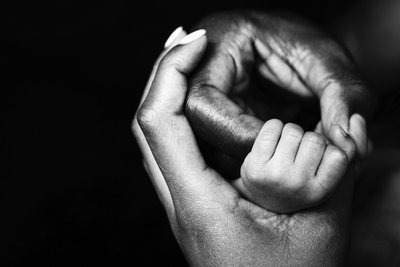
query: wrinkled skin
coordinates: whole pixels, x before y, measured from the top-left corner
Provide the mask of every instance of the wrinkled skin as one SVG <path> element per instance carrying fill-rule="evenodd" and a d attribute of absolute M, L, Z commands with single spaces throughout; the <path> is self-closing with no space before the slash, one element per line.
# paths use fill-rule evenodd
<path fill-rule="evenodd" d="M 313 254 L 317 256 L 314 261 L 315 265 L 324 266 L 321 262 L 333 265 L 337 264 L 345 253 L 347 212 L 349 211 L 351 186 L 342 185 L 333 197 L 331 201 L 315 209 L 294 214 L 292 218 L 296 227 L 292 228 L 286 227 L 288 221 L 286 217 L 274 214 L 258 208 L 242 199 L 238 198 L 240 205 L 229 204 L 224 212 L 217 216 L 218 210 L 203 210 L 207 201 L 199 201 L 197 205 L 193 204 L 193 199 L 172 204 L 171 193 L 163 179 L 174 178 L 173 173 L 166 177 L 162 176 L 140 128 L 135 118 L 133 130 L 144 154 L 145 164 L 152 180 L 170 219 L 173 230 L 179 241 L 185 249 L 185 254 L 194 265 L 209 264 L 213 262 L 233 266 L 249 260 L 256 265 L 256 260 L 261 265 L 264 259 L 268 258 L 275 249 L 280 253 L 284 247 L 288 251 L 293 251 L 292 255 L 298 255 L 303 254 L 302 259 L 309 260 Z M 362 186 L 355 189 L 363 192 L 358 194 L 363 196 L 356 205 L 358 210 L 354 215 L 350 266 L 378 265 L 383 266 L 398 266 L 398 252 L 399 242 L 397 226 L 399 221 L 397 183 L 400 175 L 391 175 L 386 179 L 388 168 L 383 164 L 381 168 L 377 169 L 373 166 L 381 166 L 381 161 L 377 160 L 378 155 L 366 160 L 367 169 L 363 173 L 363 179 L 357 182 L 362 185 L 368 180 L 372 185 L 374 197 L 366 199 L 366 192 L 369 197 L 371 186 L 364 190 Z M 386 128 L 379 124 L 371 127 L 377 129 L 383 129 L 379 139 L 372 139 L 376 145 L 378 141 L 392 148 L 394 142 L 398 147 L 398 133 L 394 132 L 392 123 Z M 371 65 L 374 69 L 368 74 L 368 78 L 380 71 L 387 74 L 385 67 L 387 63 L 377 64 L 375 59 L 369 50 L 364 59 L 371 60 Z M 253 220 L 256 210 L 261 211 L 260 215 L 273 215 L 274 220 L 261 225 L 259 220 Z M 218 31 L 217 27 L 212 29 L 211 21 L 208 27 L 210 38 L 220 39 L 227 32 L 222 30 L 212 36 L 212 32 Z M 236 20 L 236 15 L 232 14 L 214 18 L 218 23 L 227 24 L 230 19 Z M 388 40 L 384 38 L 375 38 L 375 34 L 367 32 L 368 38 L 387 44 Z M 213 113 L 209 103 L 205 101 L 208 106 L 202 112 L 217 117 L 221 115 Z M 218 192 L 224 192 L 225 184 L 217 180 L 214 185 L 219 187 Z M 220 222 L 225 220 L 228 224 L 221 227 L 213 227 L 215 221 Z M 321 230 L 315 231 L 306 226 L 303 230 L 301 225 L 307 226 L 307 222 L 316 222 L 311 226 Z M 384 152 L 383 163 L 387 161 L 387 157 L 396 158 L 391 154 Z M 370 15 L 364 16 L 371 25 L 376 25 L 376 20 L 370 20 Z M 375 187 L 376 178 L 383 178 L 381 186 Z M 178 221 L 183 221 L 185 217 L 189 223 L 176 226 Z M 399 165 L 398 160 L 391 165 L 397 170 Z M 358 36 L 359 31 L 352 32 L 350 38 Z M 358 45 L 365 47 L 366 43 L 363 38 Z M 382 86 L 383 79 L 377 79 L 377 85 Z M 204 260 L 210 260 L 206 263 L 201 261 L 201 255 L 205 255 Z M 382 46 L 368 44 L 377 50 Z M 281 262 L 290 258 L 286 252 L 286 257 L 281 258 Z M 281 232 L 275 226 L 285 226 Z M 233 98 L 232 93 L 228 89 L 226 94 Z M 196 112 L 191 122 L 198 119 Z M 271 258 L 277 259 L 282 254 L 277 254 Z M 274 96 L 279 95 L 279 91 L 274 90 Z M 259 110 L 253 102 L 252 109 Z M 195 228 L 200 228 L 203 224 L 203 229 L 197 232 Z M 179 212 L 175 212 L 178 206 L 182 207 Z M 354 11 L 359 15 L 360 7 Z M 243 247 L 239 246 L 241 238 L 243 242 Z M 380 7 L 383 1 L 376 1 Z M 221 251 L 225 246 L 229 251 Z M 370 12 L 378 13 L 375 8 Z M 279 111 L 282 118 L 286 115 Z M 361 51 L 357 47 L 353 52 Z M 360 60 L 359 64 L 364 64 L 364 60 Z M 174 196 L 178 197 L 180 193 L 176 192 Z M 391 78 L 398 78 L 395 73 Z M 300 236 L 307 236 L 302 241 Z M 239 227 L 242 223 L 247 227 Z M 364 20 L 360 25 L 366 25 Z M 206 237 L 212 237 L 208 242 Z M 274 238 L 262 239 L 269 236 Z M 199 256 L 191 257 L 194 253 Z M 224 158 L 231 158 L 224 154 Z M 196 132 L 200 135 L 199 128 Z M 391 133 L 389 139 L 387 133 Z M 199 208 L 199 212 L 193 211 Z M 270 244 L 262 246 L 266 242 Z M 318 235 L 319 231 L 324 234 Z M 304 109 L 307 105 L 300 107 Z M 272 242 L 277 239 L 281 241 Z M 248 109 L 243 109 L 249 113 Z M 190 227 L 194 225 L 199 227 Z"/>
<path fill-rule="evenodd" d="M 352 62 L 341 46 L 309 22 L 290 14 L 262 13 L 255 11 L 240 11 L 213 15 L 203 20 L 195 28 L 206 28 L 209 41 L 209 45 L 202 63 L 191 77 L 185 112 L 196 134 L 200 139 L 209 156 L 219 169 L 232 178 L 238 177 L 240 165 L 250 150 L 259 131 L 266 119 L 277 118 L 285 122 L 297 123 L 307 130 L 313 130 L 320 120 L 322 124 L 322 131 L 331 142 L 330 130 L 335 124 L 339 125 L 352 136 L 357 145 L 358 155 L 365 156 L 367 149 L 367 140 L 366 129 L 360 129 L 360 125 L 352 124 L 350 118 L 353 113 L 360 113 L 366 120 L 370 117 L 374 104 L 371 94 L 360 79 Z M 346 152 L 349 148 L 332 142 Z"/>
<path fill-rule="evenodd" d="M 203 37 L 187 45 L 181 45 L 163 53 L 160 65 L 155 67 L 144 94 L 143 99 L 133 123 L 133 131 L 140 148 L 143 153 L 145 166 L 166 211 L 175 235 L 184 253 L 191 265 L 196 266 L 337 266 L 342 264 L 346 256 L 352 185 L 352 179 L 344 179 L 330 200 L 318 207 L 287 215 L 281 215 L 265 210 L 243 198 L 234 186 L 206 163 L 198 146 L 194 134 L 184 113 L 185 98 L 188 84 L 187 77 L 198 65 L 207 44 L 207 39 Z"/>

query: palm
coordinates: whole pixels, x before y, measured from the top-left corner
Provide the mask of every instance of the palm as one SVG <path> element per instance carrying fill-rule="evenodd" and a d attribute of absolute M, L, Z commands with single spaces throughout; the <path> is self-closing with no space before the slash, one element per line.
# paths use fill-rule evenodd
<path fill-rule="evenodd" d="M 209 186 L 218 194 L 213 197 L 210 193 L 206 198 L 201 198 L 197 205 L 176 205 L 174 224 L 182 226 L 174 229 L 182 241 L 182 247 L 192 247 L 194 242 L 197 247 L 205 247 L 207 251 L 215 252 L 220 258 L 233 260 L 226 266 L 239 266 L 242 262 L 252 266 L 276 266 L 299 266 L 303 265 L 312 266 L 328 266 L 335 263 L 323 261 L 319 263 L 317 259 L 327 260 L 320 255 L 330 255 L 334 259 L 341 259 L 346 250 L 346 246 L 336 240 L 344 242 L 347 238 L 347 227 L 350 211 L 348 203 L 351 197 L 349 184 L 343 184 L 335 195 L 326 203 L 316 208 L 309 209 L 292 214 L 278 214 L 266 210 L 242 198 L 232 185 L 227 182 L 212 170 L 212 179 L 219 182 Z M 230 249 L 234 252 L 243 251 L 240 263 L 237 257 L 232 257 Z M 182 224 L 181 221 L 201 222 L 198 228 L 190 224 Z M 289 253 L 284 264 L 281 252 Z M 253 257 L 254 251 L 263 256 Z M 311 264 L 305 259 L 315 259 Z M 203 227 L 204 220 L 206 220 L 208 227 Z M 197 212 L 186 213 L 190 209 Z M 200 255 L 201 257 L 210 257 L 207 255 Z M 222 249 L 221 244 L 225 244 Z"/>

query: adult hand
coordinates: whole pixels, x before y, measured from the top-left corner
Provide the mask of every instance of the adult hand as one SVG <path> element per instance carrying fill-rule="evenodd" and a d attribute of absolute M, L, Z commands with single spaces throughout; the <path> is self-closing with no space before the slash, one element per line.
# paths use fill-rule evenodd
<path fill-rule="evenodd" d="M 321 119 L 320 128 L 329 141 L 346 152 L 349 157 L 354 154 L 348 144 L 342 144 L 335 140 L 333 130 L 338 125 L 353 138 L 357 146 L 358 155 L 364 156 L 367 151 L 366 121 L 373 109 L 372 97 L 358 76 L 354 65 L 340 45 L 309 22 L 291 15 L 268 14 L 252 11 L 245 11 L 217 14 L 206 18 L 195 27 L 207 29 L 209 44 L 204 61 L 192 76 L 186 108 L 186 113 L 196 134 L 206 143 L 212 145 L 214 149 L 211 154 L 215 156 L 218 151 L 226 155 L 221 159 L 224 165 L 227 158 L 234 158 L 241 162 L 251 149 L 255 139 L 265 120 L 275 117 L 286 122 L 296 122 L 296 116 L 309 109 L 313 100 L 318 108 L 309 112 L 319 115 L 313 127 Z M 271 82 L 280 88 L 272 87 Z"/>
<path fill-rule="evenodd" d="M 139 108 L 133 124 L 133 131 L 143 153 L 148 172 L 166 210 L 174 233 L 186 257 L 191 264 L 198 266 L 335 266 L 343 260 L 346 249 L 346 227 L 349 216 L 349 204 L 351 197 L 351 179 L 346 179 L 328 202 L 316 208 L 305 210 L 295 214 L 281 215 L 270 212 L 245 200 L 228 181 L 207 165 L 200 151 L 194 134 L 184 113 L 184 107 L 188 84 L 187 77 L 198 64 L 206 48 L 207 40 L 205 36 L 198 32 L 183 39 L 185 44 L 181 44 L 162 54 L 159 67 L 156 65 L 145 92 L 144 101 Z M 176 37 L 178 41 L 185 34 L 181 33 Z"/>

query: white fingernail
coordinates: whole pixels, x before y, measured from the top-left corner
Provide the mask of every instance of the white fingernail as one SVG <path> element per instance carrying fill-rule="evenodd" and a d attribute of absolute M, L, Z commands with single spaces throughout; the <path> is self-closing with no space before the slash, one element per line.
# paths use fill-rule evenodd
<path fill-rule="evenodd" d="M 192 42 L 198 39 L 207 33 L 206 32 L 204 29 L 200 29 L 200 30 L 195 31 L 184 37 L 178 44 L 181 45 L 187 44 Z"/>
<path fill-rule="evenodd" d="M 178 36 L 183 30 L 182 26 L 181 26 L 177 28 L 171 33 L 171 34 L 168 38 L 164 45 L 164 49 L 165 48 L 169 47 Z"/>

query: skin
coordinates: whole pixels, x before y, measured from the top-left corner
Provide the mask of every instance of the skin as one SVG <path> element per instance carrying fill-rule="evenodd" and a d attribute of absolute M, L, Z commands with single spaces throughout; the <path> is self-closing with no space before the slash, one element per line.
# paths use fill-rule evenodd
<path fill-rule="evenodd" d="M 335 143 L 332 128 L 339 126 L 352 137 L 357 146 L 357 155 L 364 156 L 367 150 L 367 136 L 365 121 L 369 117 L 374 105 L 374 100 L 357 73 L 355 66 L 344 49 L 337 43 L 310 22 L 290 14 L 266 13 L 251 11 L 219 13 L 206 18 L 195 27 L 207 29 L 209 45 L 202 63 L 190 77 L 190 87 L 185 108 L 186 114 L 196 134 L 206 149 L 211 160 L 221 172 L 234 179 L 238 177 L 241 163 L 249 152 L 261 128 L 266 120 L 277 117 L 284 122 L 294 122 L 308 130 L 313 129 L 320 120 L 322 132 L 333 144 L 345 151 L 349 151 L 348 143 Z M 358 113 L 362 120 L 351 120 L 352 115 Z M 301 119 L 315 117 L 307 122 Z"/>
<path fill-rule="evenodd" d="M 365 166 L 369 167 L 362 174 L 363 177 L 361 185 L 366 185 L 365 180 L 366 180 L 365 173 L 370 178 L 370 183 L 374 186 L 367 186 L 366 190 L 363 186 L 357 185 L 355 192 L 356 196 L 357 212 L 353 214 L 352 227 L 352 245 L 350 249 L 350 266 L 359 265 L 372 264 L 384 266 L 398 266 L 397 250 L 392 248 L 398 247 L 397 237 L 396 227 L 390 225 L 398 225 L 398 216 L 392 216 L 393 212 L 398 212 L 398 195 L 396 191 L 398 187 L 394 185 L 398 179 L 399 175 L 394 175 L 386 176 L 387 168 L 384 166 L 384 173 L 381 173 L 379 168 L 375 168 L 377 161 L 375 152 L 371 157 L 367 159 Z M 338 189 L 332 197 L 332 199 L 337 199 L 336 204 L 329 201 L 318 208 L 311 209 L 315 219 L 321 218 L 316 225 L 325 225 L 327 231 L 337 237 L 331 244 L 332 248 L 337 248 L 331 257 L 330 263 L 334 265 L 339 262 L 346 249 L 346 238 L 345 234 L 347 225 L 346 221 L 350 203 L 348 194 L 351 190 L 351 185 L 345 183 L 340 185 Z M 184 234 L 180 234 L 182 229 L 176 226 L 178 218 L 183 218 L 180 214 L 176 215 L 174 204 L 172 202 L 171 192 L 168 187 L 164 176 L 160 170 L 145 137 L 139 126 L 135 117 L 133 124 L 133 128 L 136 138 L 144 156 L 144 163 L 151 179 L 154 184 L 157 191 L 170 219 L 171 225 L 178 240 L 182 245 L 182 236 L 190 236 L 190 233 Z M 391 125 L 385 128 L 380 124 L 376 125 L 372 125 L 371 129 L 382 131 L 382 135 L 372 139 L 376 149 L 379 143 L 387 143 L 391 150 L 393 142 L 398 143 L 397 133 L 393 131 L 393 124 L 387 123 Z M 371 65 L 374 69 L 367 73 L 367 77 L 373 76 L 380 71 L 385 73 L 385 66 L 389 65 L 385 63 L 380 65 L 376 63 L 376 60 L 372 60 L 372 65 L 365 64 L 364 59 L 371 59 L 371 50 L 365 56 L 355 55 L 362 67 Z M 199 222 L 206 229 L 210 229 L 208 222 L 212 220 L 202 218 Z M 152 83 L 155 72 L 153 72 L 145 91 L 143 98 L 145 98 Z M 252 251 L 250 247 L 243 251 L 249 253 L 248 259 L 252 256 L 258 257 L 256 250 Z M 376 181 L 376 177 L 381 177 L 385 181 L 380 182 L 381 186 L 376 188 L 374 181 Z M 376 250 L 377 247 L 385 247 L 381 244 L 388 244 L 391 249 L 387 250 Z M 394 174 L 398 169 L 398 161 L 391 164 Z M 247 145 L 248 150 L 243 152 L 240 156 L 244 158 L 251 149 L 251 144 Z M 365 41 L 357 39 L 357 46 L 365 47 Z M 184 202 L 178 205 L 186 206 L 190 212 L 190 201 Z M 360 50 L 352 45 L 348 45 L 354 54 Z M 381 89 L 382 83 L 382 79 L 377 79 L 373 82 L 377 83 L 379 89 Z M 351 38 L 359 36 L 357 31 L 347 34 Z M 372 190 L 375 197 L 366 199 L 366 195 L 370 195 L 371 188 L 377 190 Z M 304 246 L 307 246 L 307 241 L 312 244 L 313 239 L 308 240 L 306 237 L 303 241 Z M 270 224 L 262 228 L 264 229 L 275 229 L 274 225 Z M 296 212 L 294 217 L 304 218 L 301 212 Z M 203 240 L 199 243 L 204 243 L 204 247 L 208 245 L 212 248 L 212 244 L 207 244 L 207 240 Z M 228 236 L 233 233 L 228 230 L 234 230 L 233 226 L 226 231 Z M 197 237 L 191 240 L 194 244 L 200 235 L 194 235 Z M 387 160 L 378 160 L 378 167 L 381 162 L 387 163 Z M 388 155 L 385 149 L 383 151 L 384 158 Z M 388 141 L 387 133 L 391 133 L 390 141 Z M 221 31 L 219 36 L 223 36 L 226 31 Z M 360 14 L 360 9 L 356 8 L 356 14 Z M 233 159 L 223 153 L 224 158 Z M 223 233 L 223 229 L 219 229 L 214 231 Z M 329 240 L 329 238 L 320 237 L 321 240 Z M 373 241 L 379 239 L 379 246 Z M 198 266 L 205 262 L 198 260 Z M 381 46 L 371 46 L 376 50 Z M 190 260 L 189 261 L 196 264 L 196 259 Z M 252 230 L 245 227 L 244 232 Z M 216 241 L 215 245 L 220 245 L 224 242 L 217 243 Z M 242 109 L 250 113 L 246 107 Z M 189 252 L 186 252 L 187 257 L 190 257 Z M 362 21 L 359 25 L 366 25 Z M 158 61 L 155 65 L 155 69 L 157 69 Z M 232 98 L 232 94 L 225 94 Z M 317 215 L 318 212 L 324 215 L 321 216 Z M 264 258 L 260 257 L 260 264 Z M 341 28 L 339 35 L 344 31 Z M 372 104 L 368 107 L 373 110 Z M 377 24 L 373 20 L 372 25 Z M 384 51 L 392 51 L 389 48 Z M 382 205 L 378 203 L 386 203 L 386 205 Z M 340 217 L 343 213 L 346 217 Z M 389 241 L 386 237 L 392 237 Z M 211 24 L 208 29 L 210 33 Z M 215 216 L 215 214 L 211 214 L 210 217 Z M 395 74 L 391 77 L 398 77 Z M 243 260 L 247 257 L 248 256 L 243 256 Z M 377 1 L 380 6 L 381 1 Z M 375 7 L 372 12 L 376 12 Z M 225 162 L 226 166 L 230 162 Z M 243 161 L 238 161 L 240 165 Z M 358 197 L 362 201 L 357 201 Z M 206 247 L 204 251 L 209 251 Z M 233 256 L 232 261 L 236 260 Z M 266 118 L 270 119 L 272 115 Z M 255 133 L 253 140 L 257 135 Z M 390 156 L 392 160 L 395 157 Z M 234 209 L 238 211 L 243 209 Z M 367 16 L 368 20 L 371 17 Z M 384 81 L 388 80 L 385 77 Z M 398 146 L 395 150 L 398 151 Z M 187 226 L 190 227 L 190 222 Z M 305 233 L 308 233 L 306 228 Z M 255 240 L 258 240 L 256 235 Z M 312 217 L 310 213 L 307 214 Z M 194 220 L 198 219 L 197 216 Z M 167 178 L 172 176 L 166 176 Z M 272 212 L 267 214 L 273 214 Z M 330 243 L 329 241 L 324 243 Z M 345 228 L 340 227 L 345 226 Z"/>
<path fill-rule="evenodd" d="M 349 143 L 345 145 L 352 148 L 347 154 L 339 148 L 329 143 L 322 135 L 315 132 L 306 132 L 298 125 L 291 123 L 284 125 L 280 120 L 272 119 L 264 124 L 257 137 L 251 151 L 247 156 L 241 168 L 241 177 L 234 182 L 241 194 L 254 203 L 259 205 L 265 209 L 279 213 L 290 213 L 315 206 L 321 203 L 331 196 L 346 172 L 348 166 L 355 153 L 356 145 L 350 137 L 338 127 L 334 128 L 332 135 L 338 143 Z"/>
<path fill-rule="evenodd" d="M 207 40 L 204 36 L 191 43 L 170 48 L 161 55 L 162 60 L 155 67 L 144 94 L 143 101 L 138 111 L 133 124 L 133 131 L 143 153 L 148 172 L 166 210 L 174 233 L 189 263 L 194 266 L 337 266 L 343 262 L 347 246 L 347 228 L 351 205 L 352 179 L 343 180 L 330 200 L 319 206 L 289 215 L 281 215 L 266 210 L 246 200 L 233 185 L 207 164 L 200 150 L 194 133 L 184 112 L 185 99 L 188 87 L 188 76 L 197 66 L 206 49 Z"/>

